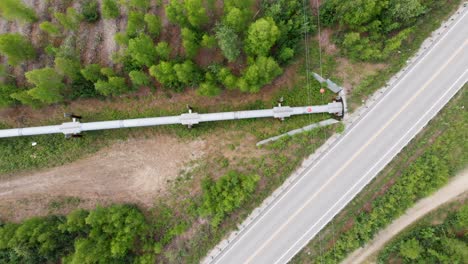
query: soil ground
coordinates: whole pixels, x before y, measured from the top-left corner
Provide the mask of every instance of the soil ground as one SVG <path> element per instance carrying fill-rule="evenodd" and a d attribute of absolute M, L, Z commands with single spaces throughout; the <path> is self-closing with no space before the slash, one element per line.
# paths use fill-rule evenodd
<path fill-rule="evenodd" d="M 375 263 L 375 256 L 373 257 L 382 247 L 396 235 L 421 217 L 445 203 L 461 198 L 466 199 L 468 196 L 468 170 L 465 170 L 453 179 L 444 187 L 432 195 L 417 202 L 412 208 L 408 209 L 404 215 L 397 219 L 389 226 L 377 234 L 375 238 L 363 248 L 361 248 L 355 251 L 346 259 L 342 262 L 343 264 L 366 263 Z"/>

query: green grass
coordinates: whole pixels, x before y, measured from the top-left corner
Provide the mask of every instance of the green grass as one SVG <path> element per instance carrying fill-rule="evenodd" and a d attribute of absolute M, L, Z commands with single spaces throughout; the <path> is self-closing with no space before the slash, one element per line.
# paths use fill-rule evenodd
<path fill-rule="evenodd" d="M 448 176 L 453 176 L 461 169 L 466 166 L 468 159 L 468 143 L 462 139 L 468 136 L 467 132 L 468 112 L 461 110 L 468 98 L 468 90 L 466 85 L 425 129 L 414 139 L 410 143 L 363 191 L 338 215 L 295 257 L 293 263 L 327 262 L 331 259 L 338 261 L 344 257 L 341 253 L 335 253 L 335 244 L 337 240 L 344 239 L 353 228 L 363 212 L 370 214 L 373 208 L 380 205 L 374 202 L 391 196 L 392 192 L 387 192 L 392 186 L 399 182 L 400 177 L 409 173 L 416 173 L 420 164 L 428 160 L 435 158 L 444 160 L 443 166 L 448 168 Z M 345 249 L 348 253 L 356 249 L 356 244 L 351 244 Z M 388 222 L 397 217 L 399 213 L 392 215 L 388 215 L 384 222 Z M 417 196 L 412 198 L 413 203 L 422 196 Z M 400 204 L 400 210 L 404 210 L 407 205 Z M 368 239 L 361 238 L 361 243 L 365 243 Z M 378 228 L 371 233 L 376 234 Z M 429 194 L 431 190 L 426 190 L 429 192 L 422 195 Z M 441 183 L 435 183 L 438 187 Z M 434 171 L 435 167 L 430 169 Z"/>

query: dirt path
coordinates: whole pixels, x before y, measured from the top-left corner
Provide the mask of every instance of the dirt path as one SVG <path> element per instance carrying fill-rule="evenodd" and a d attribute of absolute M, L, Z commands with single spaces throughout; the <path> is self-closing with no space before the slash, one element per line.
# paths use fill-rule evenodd
<path fill-rule="evenodd" d="M 396 220 L 389 226 L 385 229 L 379 232 L 374 239 L 363 248 L 361 248 L 355 251 L 347 258 L 341 264 L 368 263 L 367 259 L 379 250 L 390 240 L 396 235 L 408 226 L 429 212 L 435 209 L 441 205 L 454 199 L 458 196 L 467 192 L 468 190 L 468 170 L 465 170 L 454 178 L 444 187 L 432 195 L 419 201 L 411 208 L 407 210 L 405 214 Z"/>
<path fill-rule="evenodd" d="M 0 180 L 0 218 L 15 221 L 30 216 L 47 214 L 47 207 L 51 202 L 70 197 L 80 198 L 84 203 L 79 206 L 92 208 L 97 204 L 125 202 L 134 203 L 147 207 L 152 205 L 156 196 L 165 191 L 168 181 L 176 178 L 179 174 L 180 170 L 185 168 L 190 161 L 203 158 L 205 154 L 206 145 L 204 140 L 197 140 L 186 142 L 173 137 L 162 135 L 152 139 L 135 139 L 123 141 L 112 145 L 87 158 L 59 167 L 17 175 L 12 179 Z"/>

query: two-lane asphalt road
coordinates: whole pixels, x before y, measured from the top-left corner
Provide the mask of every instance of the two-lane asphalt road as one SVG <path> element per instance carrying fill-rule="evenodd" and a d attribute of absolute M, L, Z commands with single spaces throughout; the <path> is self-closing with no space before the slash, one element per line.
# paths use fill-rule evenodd
<path fill-rule="evenodd" d="M 213 260 L 205 258 L 205 261 L 215 263 L 248 263 L 261 264 L 286 263 L 303 247 L 391 160 L 450 99 L 468 79 L 468 13 L 465 9 L 464 15 L 440 39 L 378 103 L 360 120 L 318 161 L 305 171 L 304 175 L 299 179 L 260 216 L 255 221 L 239 234 L 237 238 Z"/>

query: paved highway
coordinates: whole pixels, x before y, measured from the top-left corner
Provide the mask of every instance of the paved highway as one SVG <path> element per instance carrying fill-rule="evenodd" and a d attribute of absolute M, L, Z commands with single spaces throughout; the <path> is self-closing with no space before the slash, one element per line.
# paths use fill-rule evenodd
<path fill-rule="evenodd" d="M 321 158 L 305 171 L 303 175 L 260 216 L 250 225 L 225 249 L 214 260 L 204 259 L 213 263 L 250 263 L 261 264 L 286 263 L 303 247 L 396 155 L 449 100 L 468 80 L 468 12 L 465 11 L 457 21 L 440 39 L 378 103 L 361 119 Z"/>

